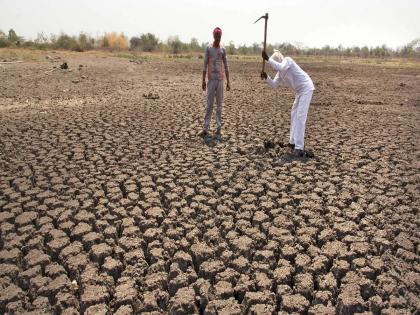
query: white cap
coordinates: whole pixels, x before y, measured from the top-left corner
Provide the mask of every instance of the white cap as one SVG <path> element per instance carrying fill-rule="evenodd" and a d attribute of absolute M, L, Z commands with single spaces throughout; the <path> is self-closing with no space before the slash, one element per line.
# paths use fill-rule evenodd
<path fill-rule="evenodd" d="M 283 61 L 284 57 L 283 56 L 279 50 L 274 50 L 274 52 L 272 56 L 270 57 L 277 62 L 279 62 L 279 63 Z"/>

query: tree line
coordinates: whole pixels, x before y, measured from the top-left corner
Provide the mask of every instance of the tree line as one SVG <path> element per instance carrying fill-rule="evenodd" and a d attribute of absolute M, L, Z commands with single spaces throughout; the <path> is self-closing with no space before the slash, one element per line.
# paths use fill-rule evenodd
<path fill-rule="evenodd" d="M 178 36 L 170 36 L 166 41 L 162 41 L 152 33 L 146 33 L 129 38 L 122 33 L 111 32 L 95 38 L 83 32 L 76 36 L 71 36 L 64 33 L 57 35 L 52 34 L 48 36 L 40 32 L 34 40 L 28 39 L 18 36 L 14 30 L 11 29 L 6 33 L 0 30 L 0 48 L 5 47 L 15 47 L 15 46 L 47 50 L 50 49 L 60 49 L 76 51 L 101 50 L 113 50 L 123 51 L 125 50 L 147 52 L 161 52 L 174 54 L 203 52 L 209 43 L 205 42 L 200 43 L 196 38 L 192 38 L 189 42 L 184 42 L 180 40 Z M 420 58 L 420 37 L 397 49 L 393 49 L 385 45 L 373 47 L 362 46 L 344 47 L 341 45 L 334 47 L 327 45 L 321 48 L 312 48 L 304 47 L 299 44 L 284 43 L 268 44 L 267 51 L 271 51 L 274 49 L 280 49 L 284 54 L 291 55 L 311 55 L 361 57 L 365 58 L 372 57 L 380 58 L 391 57 L 415 57 Z M 236 45 L 231 40 L 225 47 L 229 55 L 256 55 L 260 54 L 261 46 L 258 42 L 251 45 Z"/>

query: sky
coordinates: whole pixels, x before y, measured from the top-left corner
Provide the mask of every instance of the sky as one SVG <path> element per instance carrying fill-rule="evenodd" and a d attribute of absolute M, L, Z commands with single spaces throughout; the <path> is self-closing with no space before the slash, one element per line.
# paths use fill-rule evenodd
<path fill-rule="evenodd" d="M 0 30 L 7 32 L 11 28 L 26 39 L 35 39 L 42 31 L 45 35 L 65 33 L 73 36 L 83 32 L 97 38 L 107 32 L 123 32 L 127 37 L 138 36 L 144 33 L 152 33 L 164 42 L 170 36 L 178 36 L 185 43 L 196 37 L 200 43 L 212 41 L 212 31 L 217 25 L 223 29 L 222 42 L 226 44 L 233 41 L 236 46 L 245 44 L 262 43 L 264 35 L 264 23 L 261 19 L 256 25 L 252 22 L 267 12 L 269 16 L 267 38 L 267 42 L 273 44 L 287 42 L 304 47 L 322 47 L 326 45 L 336 47 L 340 44 L 345 47 L 358 46 L 374 47 L 383 44 L 391 48 L 398 48 L 420 37 L 420 0 L 238 0 L 148 0 L 113 0 L 0 0 Z"/>

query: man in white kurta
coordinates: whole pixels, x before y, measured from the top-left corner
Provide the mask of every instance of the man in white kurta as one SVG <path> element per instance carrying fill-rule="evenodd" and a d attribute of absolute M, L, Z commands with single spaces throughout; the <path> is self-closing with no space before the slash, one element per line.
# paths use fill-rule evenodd
<path fill-rule="evenodd" d="M 273 69 L 277 71 L 274 80 L 264 72 L 261 73 L 261 78 L 266 80 L 266 81 L 272 88 L 276 88 L 282 85 L 290 86 L 295 92 L 295 100 L 291 112 L 290 141 L 290 147 L 294 149 L 294 154 L 300 157 L 305 155 L 304 146 L 304 140 L 307 115 L 314 88 L 313 82 L 307 73 L 301 69 L 293 59 L 289 57 L 284 57 L 279 51 L 275 51 L 269 59 L 265 51 L 262 51 L 262 57 L 267 60 Z"/>

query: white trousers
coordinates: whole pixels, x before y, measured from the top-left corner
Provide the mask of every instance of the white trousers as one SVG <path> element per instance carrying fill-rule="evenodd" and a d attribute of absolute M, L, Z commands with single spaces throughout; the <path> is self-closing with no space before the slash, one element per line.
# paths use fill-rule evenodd
<path fill-rule="evenodd" d="M 215 97 L 216 99 L 216 122 L 217 128 L 221 128 L 222 124 L 222 108 L 223 102 L 224 84 L 224 80 L 209 80 L 207 84 L 207 101 L 206 112 L 204 120 L 204 130 L 208 130 L 211 119 L 213 108 L 214 102 Z"/>
<path fill-rule="evenodd" d="M 305 130 L 307 115 L 309 107 L 313 93 L 313 91 L 308 91 L 296 95 L 291 112 L 290 142 L 290 143 L 295 145 L 295 149 L 304 150 L 304 142 Z"/>

